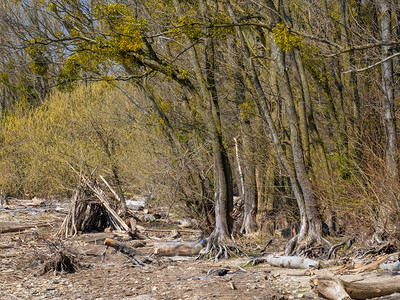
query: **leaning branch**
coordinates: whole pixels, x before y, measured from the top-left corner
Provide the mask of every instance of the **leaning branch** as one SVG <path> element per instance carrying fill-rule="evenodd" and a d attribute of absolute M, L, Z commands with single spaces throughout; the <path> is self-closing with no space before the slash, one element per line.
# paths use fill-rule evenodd
<path fill-rule="evenodd" d="M 343 74 L 358 72 L 361 72 L 366 71 L 375 67 L 389 60 L 394 58 L 395 57 L 400 55 L 400 52 L 394 54 L 390 56 L 389 56 L 382 60 L 374 64 L 361 69 L 354 69 L 343 72 Z"/>

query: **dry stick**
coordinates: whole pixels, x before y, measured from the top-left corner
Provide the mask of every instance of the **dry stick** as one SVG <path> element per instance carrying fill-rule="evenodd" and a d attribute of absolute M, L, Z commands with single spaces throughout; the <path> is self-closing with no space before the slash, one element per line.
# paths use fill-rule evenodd
<path fill-rule="evenodd" d="M 39 224 L 23 225 L 24 226 L 10 227 L 0 228 L 0 233 L 10 233 L 22 231 L 32 229 L 30 228 L 41 227 L 46 227 L 50 225 L 47 223 L 37 223 Z"/>
<path fill-rule="evenodd" d="M 107 181 L 106 181 L 102 175 L 100 175 L 100 177 L 102 180 L 110 190 L 115 197 L 120 204 L 121 202 L 121 201 L 118 195 L 112 188 Z"/>
<path fill-rule="evenodd" d="M 365 265 L 355 269 L 348 270 L 340 268 L 340 269 L 335 272 L 335 274 L 344 273 L 351 273 L 355 274 L 364 272 L 371 271 L 376 269 L 383 263 L 392 255 L 396 255 L 394 254 L 389 254 L 391 255 L 386 255 L 369 264 Z"/>

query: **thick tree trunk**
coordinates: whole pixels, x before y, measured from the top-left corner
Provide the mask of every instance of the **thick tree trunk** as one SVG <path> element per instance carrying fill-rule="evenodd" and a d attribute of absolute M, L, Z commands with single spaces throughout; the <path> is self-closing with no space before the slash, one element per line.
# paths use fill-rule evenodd
<path fill-rule="evenodd" d="M 247 42 L 241 28 L 236 28 L 237 32 L 247 59 L 251 73 L 251 79 L 254 85 L 255 94 L 258 98 L 257 104 L 264 117 L 267 124 L 276 153 L 289 175 L 293 192 L 295 196 L 299 207 L 301 219 L 301 227 L 299 235 L 290 241 L 285 253 L 290 253 L 297 242 L 308 234 L 308 242 L 321 242 L 322 238 L 322 223 L 317 202 L 313 193 L 311 183 L 308 177 L 305 166 L 298 119 L 290 84 L 290 80 L 285 65 L 285 53 L 274 43 L 274 39 L 271 36 L 270 43 L 272 51 L 272 56 L 276 64 L 276 70 L 280 80 L 279 88 L 286 105 L 287 119 L 289 124 L 291 149 L 292 153 L 291 157 L 287 157 L 286 153 L 283 151 L 277 131 L 268 106 L 267 106 L 265 93 L 259 80 L 258 73 Z M 267 0 L 266 4 L 270 12 L 271 18 L 277 23 L 280 21 L 277 10 L 272 0 Z M 226 1 L 228 10 L 232 18 L 236 23 L 237 19 L 232 7 L 230 1 Z"/>
<path fill-rule="evenodd" d="M 205 75 L 202 70 L 196 48 L 192 44 L 189 38 L 186 38 L 186 42 L 190 59 L 196 78 L 199 90 L 190 90 L 197 102 L 197 108 L 211 137 L 214 159 L 215 181 L 216 185 L 215 198 L 215 228 L 209 237 L 209 241 L 206 252 L 223 244 L 230 239 L 233 221 L 231 215 L 233 207 L 233 195 L 232 174 L 227 152 L 223 143 L 218 94 L 215 81 L 214 50 L 213 38 L 209 37 L 205 39 L 204 49 L 205 61 Z M 206 6 L 206 3 L 200 3 L 200 14 L 204 16 L 206 21 L 208 19 L 206 15 L 209 11 Z M 182 14 L 179 1 L 175 0 L 173 1 L 178 12 Z M 218 253 L 216 258 L 224 254 Z"/>
<path fill-rule="evenodd" d="M 285 67 L 285 53 L 273 42 L 271 42 L 271 46 L 276 54 L 277 71 L 281 79 L 280 84 L 281 82 L 280 88 L 282 95 L 286 102 L 287 116 L 287 120 L 289 124 L 290 134 L 290 142 L 292 150 L 293 163 L 296 175 L 296 178 L 299 183 L 304 200 L 309 229 L 308 238 L 311 241 L 320 241 L 322 236 L 322 222 L 317 201 L 313 193 L 311 183 L 308 177 L 304 160 L 304 155 L 300 136 L 300 132 L 298 119 L 298 115 L 296 111 L 294 100 L 290 84 L 289 76 Z"/>
<path fill-rule="evenodd" d="M 391 59 L 382 63 L 382 75 L 383 97 L 383 115 L 386 137 L 386 160 L 387 168 L 391 176 L 398 182 L 399 176 L 397 153 L 397 148 L 398 144 L 396 130 L 396 125 L 394 109 L 394 91 L 393 68 L 393 61 Z M 381 0 L 381 21 L 382 41 L 387 41 L 392 38 L 391 21 L 391 1 L 387 0 Z M 383 59 L 391 55 L 391 46 L 382 46 L 383 54 Z"/>
<path fill-rule="evenodd" d="M 301 225 L 299 236 L 301 239 L 306 236 L 308 229 L 308 221 L 306 217 L 306 208 L 305 208 L 303 195 L 297 179 L 293 164 L 286 156 L 281 144 L 276 126 L 268 106 L 267 105 L 267 99 L 259 79 L 258 73 L 255 66 L 245 37 L 240 27 L 236 29 L 240 40 L 251 72 L 251 80 L 254 87 L 250 87 L 255 95 L 257 96 L 256 103 L 267 125 L 276 154 L 289 176 L 292 188 L 300 211 Z M 228 10 L 233 20 L 237 19 L 229 0 L 227 3 Z M 292 241 L 296 242 L 298 237 Z"/>

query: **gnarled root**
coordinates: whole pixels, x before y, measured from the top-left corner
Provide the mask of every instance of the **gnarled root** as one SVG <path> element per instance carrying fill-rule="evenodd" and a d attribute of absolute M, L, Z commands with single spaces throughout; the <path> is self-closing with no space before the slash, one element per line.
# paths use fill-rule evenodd
<path fill-rule="evenodd" d="M 217 261 L 220 259 L 227 259 L 233 254 L 244 253 L 241 249 L 232 243 L 230 239 L 221 235 L 218 231 L 214 231 L 207 240 L 207 244 L 206 248 L 203 253 L 198 256 L 198 259 L 203 258 L 211 258 Z"/>
<path fill-rule="evenodd" d="M 321 237 L 309 236 L 305 242 L 300 242 L 298 234 L 290 240 L 287 244 L 285 250 L 285 255 L 291 255 L 295 253 L 298 256 L 304 256 L 309 258 L 313 258 L 325 256 L 329 250 L 332 246 L 330 242 L 325 239 Z"/>

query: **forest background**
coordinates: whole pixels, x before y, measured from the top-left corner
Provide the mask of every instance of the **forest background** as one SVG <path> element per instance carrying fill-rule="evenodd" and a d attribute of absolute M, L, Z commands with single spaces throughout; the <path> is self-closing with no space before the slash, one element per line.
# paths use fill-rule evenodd
<path fill-rule="evenodd" d="M 136 195 L 144 196 L 154 204 L 196 220 L 199 227 L 210 234 L 209 249 L 229 241 L 232 235 L 258 232 L 267 235 L 289 226 L 297 227 L 297 233 L 287 245 L 286 252 L 291 253 L 299 243 L 327 243 L 323 235 L 367 235 L 379 231 L 394 237 L 400 237 L 400 202 L 398 132 L 400 49 L 400 0 L 326 0 L 166 1 L 126 0 L 115 1 L 91 0 L 2 0 L 0 7 L 0 87 L 0 191 L 5 195 L 16 197 L 70 197 L 79 182 L 69 164 L 84 174 L 102 175 L 114 186 L 121 200 L 120 207 L 122 215 L 126 209 L 125 200 Z"/>

